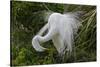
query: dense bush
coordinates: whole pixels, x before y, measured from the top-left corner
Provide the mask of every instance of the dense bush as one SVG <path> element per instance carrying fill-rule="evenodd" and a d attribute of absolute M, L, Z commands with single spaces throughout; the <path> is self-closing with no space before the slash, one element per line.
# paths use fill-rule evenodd
<path fill-rule="evenodd" d="M 11 36 L 11 65 L 30 65 L 47 64 L 64 63 L 75 62 L 79 62 L 95 61 L 96 59 L 96 8 L 95 6 L 77 5 L 73 5 L 67 4 L 69 5 L 64 4 L 50 3 L 45 3 L 33 2 L 15 1 L 11 1 Z M 60 59 L 54 46 L 52 42 L 51 41 L 41 44 L 45 47 L 49 48 L 50 50 L 43 52 L 36 52 L 32 46 L 31 41 L 33 36 L 45 25 L 46 21 L 44 21 L 44 12 L 47 11 L 59 12 L 60 13 L 69 12 L 80 11 L 80 10 L 85 12 L 85 13 L 82 17 L 82 22 L 81 22 L 83 25 L 79 30 L 77 35 L 76 35 L 74 44 L 73 49 L 74 49 L 72 55 L 73 56 L 65 56 L 63 60 L 60 60 Z"/>

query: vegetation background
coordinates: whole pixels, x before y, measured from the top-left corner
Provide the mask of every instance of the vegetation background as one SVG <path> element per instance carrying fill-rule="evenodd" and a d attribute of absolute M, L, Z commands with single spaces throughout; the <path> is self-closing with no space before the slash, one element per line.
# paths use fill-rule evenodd
<path fill-rule="evenodd" d="M 83 62 L 96 61 L 96 6 L 84 5 L 79 5 L 67 4 L 49 3 L 29 2 L 25 1 L 11 1 L 11 36 L 10 34 L 11 40 L 11 66 L 28 65 L 32 65 L 49 64 L 66 63 Z M 85 13 L 82 18 L 82 22 L 81 22 L 83 25 L 79 30 L 77 35 L 75 36 L 74 49 L 72 56 L 65 56 L 63 60 L 59 60 L 61 59 L 59 58 L 56 50 L 51 40 L 47 42 L 42 44 L 43 46 L 48 48 L 50 49 L 49 51 L 41 52 L 36 52 L 32 46 L 31 42 L 33 37 L 34 37 L 39 30 L 45 25 L 46 21 L 44 21 L 44 11 L 50 11 L 62 13 L 67 12 L 84 11 Z"/>

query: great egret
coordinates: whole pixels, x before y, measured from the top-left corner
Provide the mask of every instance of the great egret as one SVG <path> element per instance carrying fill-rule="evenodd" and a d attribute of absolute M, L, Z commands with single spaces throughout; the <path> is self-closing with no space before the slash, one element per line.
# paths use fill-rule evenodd
<path fill-rule="evenodd" d="M 66 51 L 71 52 L 72 52 L 72 48 L 73 44 L 72 46 L 74 39 L 74 34 L 76 34 L 78 29 L 82 24 L 80 22 L 77 18 L 79 18 L 80 13 L 83 13 L 81 12 L 77 12 L 71 13 L 72 12 L 64 14 L 57 13 L 53 13 L 49 16 L 48 21 L 48 22 L 40 31 L 34 38 L 33 36 L 32 43 L 32 44 L 36 51 L 42 52 L 43 51 L 47 49 L 41 46 L 40 45 L 41 42 L 45 42 L 51 40 L 53 41 L 53 43 L 59 54 L 64 55 Z M 48 33 L 44 36 L 41 35 L 47 30 L 48 30 Z"/>

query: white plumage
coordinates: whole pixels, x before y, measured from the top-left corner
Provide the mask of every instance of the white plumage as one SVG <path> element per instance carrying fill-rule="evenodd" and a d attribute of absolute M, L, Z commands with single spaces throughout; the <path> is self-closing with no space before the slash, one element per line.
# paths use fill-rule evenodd
<path fill-rule="evenodd" d="M 58 52 L 58 53 L 62 55 L 65 54 L 66 51 L 72 52 L 72 48 L 74 39 L 74 34 L 76 34 L 79 27 L 82 25 L 77 18 L 78 18 L 79 12 L 74 12 L 76 13 L 69 13 L 63 14 L 57 13 L 53 13 L 49 16 L 48 21 L 48 22 L 40 31 L 34 38 L 33 36 L 32 43 L 32 44 L 36 51 L 40 51 L 40 52 L 45 50 L 47 49 L 41 46 L 40 45 L 41 42 L 45 42 L 51 40 L 52 40 L 54 45 Z M 48 30 L 48 33 L 44 36 L 41 35 L 47 30 Z"/>

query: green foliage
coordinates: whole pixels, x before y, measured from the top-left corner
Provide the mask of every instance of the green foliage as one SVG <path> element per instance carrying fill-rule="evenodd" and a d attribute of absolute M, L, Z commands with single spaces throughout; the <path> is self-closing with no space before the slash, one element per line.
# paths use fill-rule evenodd
<path fill-rule="evenodd" d="M 79 62 L 95 61 L 96 59 L 96 8 L 95 6 L 79 5 L 68 5 L 64 4 L 50 3 L 45 3 L 33 2 L 15 1 L 11 1 L 11 65 L 15 66 L 22 65 L 32 65 L 47 64 L 64 63 L 75 62 Z M 44 12 L 46 11 L 61 12 L 59 13 L 67 12 L 71 12 L 78 11 L 80 10 L 85 12 L 85 15 L 81 18 L 83 19 L 82 22 L 83 26 L 79 29 L 78 33 L 75 38 L 75 41 L 73 49 L 74 49 L 72 54 L 70 57 L 68 53 L 63 57 L 63 59 L 59 57 L 57 52 L 52 42 L 51 41 L 41 44 L 45 47 L 50 49 L 49 50 L 44 52 L 36 52 L 32 46 L 31 41 L 34 36 L 47 22 L 44 21 Z"/>
<path fill-rule="evenodd" d="M 79 59 L 84 58 L 80 61 L 85 61 L 94 60 L 95 62 L 96 58 L 96 10 L 94 9 L 90 11 L 85 15 L 85 18 L 82 23 L 83 23 L 83 28 L 82 26 L 81 30 L 77 36 L 76 40 L 75 44 L 76 42 L 75 46 L 76 44 L 76 48 L 77 50 L 75 51 L 78 51 L 77 55 L 77 59 L 81 60 Z"/>

